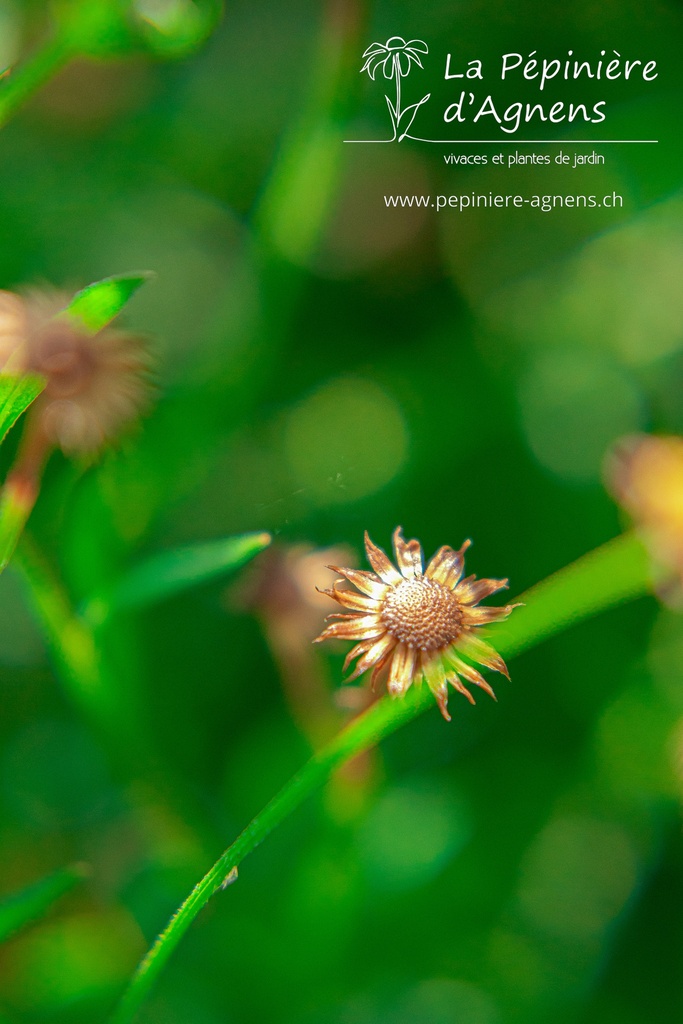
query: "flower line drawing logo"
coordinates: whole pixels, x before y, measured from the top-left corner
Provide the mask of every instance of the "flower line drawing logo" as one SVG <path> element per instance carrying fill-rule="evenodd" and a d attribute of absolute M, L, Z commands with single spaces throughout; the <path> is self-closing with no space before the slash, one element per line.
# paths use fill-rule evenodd
<path fill-rule="evenodd" d="M 500 131 L 501 135 L 495 138 L 432 137 L 412 134 L 416 116 L 433 94 L 429 92 L 416 102 L 403 105 L 403 82 L 415 66 L 424 71 L 423 59 L 430 51 L 426 41 L 419 39 L 408 40 L 396 34 L 383 42 L 375 41 L 365 49 L 359 74 L 367 73 L 374 83 L 381 71 L 387 89 L 389 81 L 395 84 L 395 96 L 384 93 L 393 130 L 389 138 L 344 138 L 344 143 L 367 144 L 384 144 L 410 140 L 415 142 L 442 145 L 514 144 L 527 145 L 559 143 L 577 145 L 614 144 L 655 144 L 657 139 L 599 139 L 558 137 L 554 126 L 564 121 L 569 127 L 575 120 L 595 125 L 605 121 L 606 100 L 599 100 L 589 109 L 584 102 L 571 102 L 549 98 L 546 104 L 519 100 L 509 103 L 509 97 L 491 92 L 484 96 L 485 85 L 478 94 L 470 90 L 469 80 L 485 81 L 484 66 L 482 60 L 474 59 L 456 65 L 460 70 L 453 70 L 451 52 L 447 52 L 443 81 L 462 80 L 454 88 L 458 90 L 442 112 L 441 122 L 457 125 L 456 136 L 463 123 L 493 126 L 492 136 Z M 609 62 L 603 75 L 603 50 L 597 65 L 588 61 L 535 58 L 535 50 L 525 59 L 523 54 L 514 52 L 503 54 L 493 76 L 505 83 L 519 67 L 516 80 L 529 83 L 537 78 L 536 87 L 542 91 L 550 80 L 560 76 L 565 81 L 577 79 L 583 74 L 590 78 L 626 78 L 641 61 L 626 61 L 623 69 L 619 60 Z M 544 138 L 516 138 L 518 130 L 534 121 L 553 123 L 550 130 L 540 130 Z M 642 80 L 651 81 L 658 76 L 656 60 L 642 66 Z M 570 59 L 574 53 L 570 49 L 567 54 Z"/>
<path fill-rule="evenodd" d="M 392 139 L 386 141 L 402 141 L 407 137 L 418 110 L 430 97 L 431 93 L 427 93 L 422 99 L 403 108 L 401 106 L 401 79 L 407 77 L 413 64 L 423 68 L 419 54 L 428 54 L 428 46 L 424 41 L 415 39 L 407 42 L 401 37 L 395 36 L 390 38 L 384 43 L 373 42 L 364 52 L 365 62 L 361 69 L 361 73 L 366 71 L 374 82 L 378 69 L 382 68 L 385 80 L 395 80 L 396 93 L 394 104 L 389 96 L 385 95 L 392 123 L 393 133 Z"/>

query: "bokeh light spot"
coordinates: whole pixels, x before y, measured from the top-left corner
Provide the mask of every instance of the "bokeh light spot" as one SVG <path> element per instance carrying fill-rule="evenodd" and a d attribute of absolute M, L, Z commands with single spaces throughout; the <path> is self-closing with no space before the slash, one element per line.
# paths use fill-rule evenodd
<path fill-rule="evenodd" d="M 407 454 L 408 438 L 405 422 L 397 403 L 375 383 L 361 379 L 337 379 L 323 386 L 292 409 L 285 425 L 284 440 L 287 461 L 299 485 L 313 504 L 322 505 L 347 503 L 376 492 L 388 483 L 401 469 Z"/>
<path fill-rule="evenodd" d="M 643 404 L 639 390 L 629 374 L 606 357 L 592 352 L 560 349 L 544 353 L 536 358 L 519 385 L 518 398 L 523 429 L 530 449 L 544 468 L 565 479 L 576 482 L 590 482 L 599 480 L 605 451 L 617 436 L 638 430 L 643 424 Z"/>
<path fill-rule="evenodd" d="M 604 710 L 597 724 L 596 735 L 596 752 L 601 771 L 612 789 L 619 794 L 638 794 L 640 799 L 665 793 L 674 796 L 677 787 L 667 745 L 676 717 L 674 709 L 654 690 L 645 686 L 641 677 Z"/>
<path fill-rule="evenodd" d="M 613 352 L 620 359 L 630 364 L 647 364 L 683 348 L 683 290 L 680 285 L 683 268 L 683 199 L 678 195 L 647 210 L 636 218 L 588 241 L 580 251 L 559 265 L 553 262 L 541 271 L 502 287 L 496 295 L 486 294 L 481 313 L 491 326 L 514 336 L 524 344 L 546 345 L 548 337 L 569 345 L 579 342 Z"/>
<path fill-rule="evenodd" d="M 542 933 L 562 939 L 584 942 L 599 939 L 606 928 L 622 910 L 637 880 L 638 859 L 633 843 L 625 831 L 616 824 L 596 819 L 566 817 L 553 819 L 540 834 L 531 848 L 524 867 L 518 897 L 519 905 L 526 920 Z"/>
<path fill-rule="evenodd" d="M 501 1018 L 493 1000 L 488 994 L 472 984 L 460 980 L 445 978 L 436 978 L 425 981 L 410 991 L 400 1003 L 396 1015 L 391 1017 L 392 1024 L 466 1024 L 498 1024 Z"/>
<path fill-rule="evenodd" d="M 451 794 L 446 795 L 423 784 L 416 784 L 391 788 L 375 806 L 366 821 L 360 837 L 360 846 L 366 869 L 377 887 L 387 890 L 399 890 L 420 885 L 435 876 L 455 853 L 465 845 L 472 833 L 468 813 Z"/>
<path fill-rule="evenodd" d="M 80 913 L 37 928 L 17 941 L 12 952 L 12 991 L 35 1011 L 54 1011 L 55 1006 L 65 1006 L 94 997 L 120 986 L 130 973 L 145 945 L 144 939 L 130 914 L 118 907 L 99 913 Z"/>

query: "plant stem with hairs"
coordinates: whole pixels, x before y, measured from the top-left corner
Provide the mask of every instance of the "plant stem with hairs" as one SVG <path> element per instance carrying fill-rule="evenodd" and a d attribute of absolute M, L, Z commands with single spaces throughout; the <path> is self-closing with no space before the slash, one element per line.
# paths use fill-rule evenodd
<path fill-rule="evenodd" d="M 434 704 L 428 687 L 412 687 L 401 700 L 382 699 L 357 718 L 307 763 L 251 822 L 200 881 L 181 905 L 142 961 L 112 1019 L 111 1024 L 131 1024 L 152 985 L 194 919 L 214 894 L 236 879 L 238 866 L 256 847 L 341 765 L 386 737 Z M 649 558 L 635 534 L 625 534 L 600 547 L 531 589 L 520 597 L 525 606 L 515 618 L 496 630 L 496 647 L 508 658 L 592 615 L 647 593 L 651 586 Z"/>

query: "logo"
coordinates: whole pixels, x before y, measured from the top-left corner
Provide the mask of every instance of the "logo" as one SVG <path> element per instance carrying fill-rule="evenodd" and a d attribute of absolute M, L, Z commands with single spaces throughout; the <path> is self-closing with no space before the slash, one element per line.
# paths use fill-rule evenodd
<path fill-rule="evenodd" d="M 616 82 L 627 83 L 640 92 L 658 78 L 657 60 L 622 55 L 620 51 L 603 49 L 582 54 L 569 49 L 562 55 L 532 51 L 528 54 L 513 52 L 484 58 L 446 53 L 442 87 L 437 91 L 437 100 L 431 104 L 426 137 L 413 133 L 414 120 L 433 94 L 428 92 L 416 101 L 405 103 L 410 71 L 424 71 L 422 60 L 430 51 L 426 41 L 393 36 L 382 42 L 373 42 L 364 52 L 360 74 L 367 73 L 373 82 L 385 81 L 385 95 L 391 126 L 391 138 L 349 139 L 344 141 L 362 143 L 389 143 L 410 140 L 421 143 L 452 144 L 456 143 L 473 144 L 504 142 L 527 144 L 558 143 L 595 144 L 656 143 L 657 139 L 561 138 L 554 133 L 584 134 L 583 126 L 605 123 L 608 117 L 608 100 Z M 478 126 L 475 131 L 465 129 L 470 136 L 483 130 L 489 138 L 453 138 L 453 127 L 465 125 Z M 435 129 L 446 138 L 431 136 L 438 115 L 451 130 Z M 519 131 L 533 133 L 531 138 L 518 138 Z"/>
<path fill-rule="evenodd" d="M 407 77 L 413 65 L 424 68 L 419 56 L 428 54 L 428 46 L 423 40 L 406 41 L 401 37 L 395 36 L 388 39 L 384 44 L 376 42 L 370 45 L 363 54 L 365 60 L 360 73 L 367 71 L 373 82 L 378 71 L 382 69 L 384 79 L 395 82 L 395 99 L 393 103 L 390 97 L 385 94 L 394 134 L 391 139 L 378 141 L 401 141 L 410 136 L 409 132 L 418 110 L 430 97 L 431 93 L 427 93 L 422 99 L 415 103 L 402 107 L 402 96 L 401 79 Z"/>

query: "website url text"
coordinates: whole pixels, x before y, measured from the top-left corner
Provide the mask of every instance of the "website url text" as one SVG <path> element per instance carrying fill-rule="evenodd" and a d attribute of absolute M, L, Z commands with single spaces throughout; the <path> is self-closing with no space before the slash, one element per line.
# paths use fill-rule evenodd
<path fill-rule="evenodd" d="M 461 212 L 471 209 L 486 208 L 522 208 L 526 206 L 548 212 L 558 208 L 570 209 L 579 208 L 623 208 L 623 196 L 614 192 L 601 197 L 593 195 L 532 195 L 527 197 L 516 194 L 485 194 L 471 193 L 451 195 L 384 195 L 385 206 L 389 208 L 402 208 L 421 207 L 432 208 L 437 210 L 454 209 Z"/>

